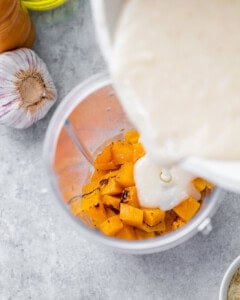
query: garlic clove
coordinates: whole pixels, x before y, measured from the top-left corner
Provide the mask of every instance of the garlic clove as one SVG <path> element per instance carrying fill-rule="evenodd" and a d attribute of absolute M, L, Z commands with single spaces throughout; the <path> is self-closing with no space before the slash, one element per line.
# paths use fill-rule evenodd
<path fill-rule="evenodd" d="M 0 123 L 15 128 L 26 128 L 44 117 L 57 99 L 57 93 L 53 82 L 45 64 L 37 55 L 35 52 L 29 49 L 22 48 L 17 50 L 0 54 Z"/>

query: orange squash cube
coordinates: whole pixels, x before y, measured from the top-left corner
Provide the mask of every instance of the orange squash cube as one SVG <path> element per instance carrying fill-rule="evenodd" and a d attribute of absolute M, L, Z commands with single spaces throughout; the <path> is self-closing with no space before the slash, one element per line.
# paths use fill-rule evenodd
<path fill-rule="evenodd" d="M 165 222 L 161 222 L 154 226 L 150 226 L 143 222 L 143 223 L 137 226 L 137 228 L 142 230 L 143 231 L 150 233 L 151 232 L 156 232 L 160 234 L 160 233 L 164 233 L 166 230 Z"/>
<path fill-rule="evenodd" d="M 92 192 L 87 194 L 83 196 L 81 202 L 81 207 L 83 211 L 87 210 L 91 207 L 96 207 L 100 205 L 101 201 L 101 197 L 99 189 L 97 189 L 93 191 Z"/>
<path fill-rule="evenodd" d="M 93 229 L 95 229 L 97 227 L 90 216 L 88 215 L 89 214 L 83 211 L 81 211 L 79 215 L 76 217 L 79 217 L 84 224 Z M 103 220 L 100 224 L 105 220 L 104 218 Z"/>
<path fill-rule="evenodd" d="M 112 177 L 116 177 L 117 173 L 118 175 L 118 170 L 109 170 L 108 172 L 99 179 L 99 183 L 102 184 L 105 180 L 110 178 Z"/>
<path fill-rule="evenodd" d="M 95 163 L 107 163 L 112 161 L 112 144 L 108 144 L 110 145 L 105 146 L 101 153 L 98 154 L 95 160 Z"/>
<path fill-rule="evenodd" d="M 137 160 L 145 155 L 145 151 L 143 146 L 141 145 L 143 144 L 137 143 L 135 144 L 133 144 L 133 162 L 136 162 Z"/>
<path fill-rule="evenodd" d="M 108 171 L 106 170 L 98 170 L 96 169 L 93 174 L 91 178 L 91 181 L 99 181 L 102 177 L 108 173 Z"/>
<path fill-rule="evenodd" d="M 140 207 L 137 192 L 137 190 L 135 186 L 130 186 L 132 187 L 125 188 L 123 191 L 121 198 L 121 202 L 135 207 L 138 208 Z"/>
<path fill-rule="evenodd" d="M 177 220 L 173 222 L 172 229 L 175 230 L 179 229 L 180 228 L 187 223 L 185 222 L 180 218 L 177 219 Z"/>
<path fill-rule="evenodd" d="M 110 207 L 105 207 L 106 215 L 107 213 L 107 218 L 117 215 L 117 213 L 113 211 Z"/>
<path fill-rule="evenodd" d="M 100 187 L 102 196 L 103 195 L 114 195 L 121 194 L 122 190 L 122 187 L 117 183 L 116 178 L 117 177 L 111 177 L 103 181 L 100 181 Z"/>
<path fill-rule="evenodd" d="M 118 169 L 118 165 L 117 167 L 113 161 L 109 161 L 111 162 L 101 163 L 94 163 L 94 165 L 95 169 L 100 170 L 104 170 L 102 171 L 106 170 L 105 171 Z"/>
<path fill-rule="evenodd" d="M 120 198 L 108 195 L 103 195 L 102 200 L 103 204 L 109 207 L 113 207 L 114 209 L 119 210 L 120 206 Z"/>
<path fill-rule="evenodd" d="M 96 170 L 103 170 L 101 171 L 108 170 L 116 169 L 118 168 L 113 161 L 112 152 L 112 144 L 110 144 L 105 147 L 100 154 L 98 154 L 96 159 L 94 163 L 94 166 Z"/>
<path fill-rule="evenodd" d="M 170 211 L 166 211 L 165 214 L 165 224 L 166 228 L 165 231 L 168 232 L 172 231 L 172 225 L 175 220 L 177 220 L 178 216 L 177 215 L 173 210 L 168 210 Z"/>
<path fill-rule="evenodd" d="M 82 212 L 81 199 L 77 199 L 77 200 L 71 202 L 70 207 L 71 213 L 75 216 L 81 215 L 79 214 Z"/>
<path fill-rule="evenodd" d="M 134 207 L 127 204 L 121 203 L 120 206 L 120 219 L 124 221 L 126 224 L 134 226 L 140 226 L 143 222 L 143 211 L 140 209 Z"/>
<path fill-rule="evenodd" d="M 189 197 L 181 203 L 175 207 L 173 209 L 176 214 L 186 222 L 190 220 L 197 212 L 200 207 L 200 203 L 197 200 L 190 196 L 191 197 Z"/>
<path fill-rule="evenodd" d="M 99 191 L 97 190 L 89 194 L 81 199 L 76 200 L 71 203 L 71 212 L 76 216 L 81 217 L 81 219 L 90 219 L 92 224 L 93 225 L 97 227 L 104 221 L 106 220 L 107 216 L 103 205 L 100 198 Z M 88 220 L 84 223 L 90 224 L 89 220 Z"/>
<path fill-rule="evenodd" d="M 205 190 L 207 186 L 207 182 L 203 179 L 198 177 L 199 178 L 195 178 L 192 182 L 193 186 L 200 192 L 204 191 Z"/>
<path fill-rule="evenodd" d="M 91 219 L 93 223 L 96 227 L 99 227 L 102 222 L 103 222 L 107 219 L 107 215 L 105 210 L 103 206 L 103 205 L 100 204 L 100 205 L 96 207 L 92 207 L 90 208 L 86 211 L 84 211 Z"/>
<path fill-rule="evenodd" d="M 100 231 L 106 235 L 110 236 L 114 236 L 116 234 L 123 228 L 123 224 L 120 219 L 119 216 L 114 216 L 105 220 L 99 227 Z"/>
<path fill-rule="evenodd" d="M 129 240 L 136 240 L 137 238 L 136 233 L 133 227 L 130 226 L 126 224 L 123 224 L 123 227 L 116 235 L 117 238 Z"/>
<path fill-rule="evenodd" d="M 85 194 L 87 194 L 93 192 L 94 190 L 99 188 L 99 182 L 97 181 L 93 181 L 83 186 L 82 191 L 83 196 Z"/>
<path fill-rule="evenodd" d="M 131 144 L 134 144 L 138 142 L 139 137 L 139 133 L 135 130 L 132 130 L 128 131 L 125 135 L 125 141 Z"/>
<path fill-rule="evenodd" d="M 125 142 L 121 141 L 117 141 L 112 143 L 112 153 L 113 161 L 115 164 L 116 165 L 123 164 L 127 162 L 132 162 L 133 160 L 133 150 L 131 145 Z"/>
<path fill-rule="evenodd" d="M 146 208 L 144 208 L 143 211 L 143 220 L 146 224 L 150 226 L 154 226 L 161 222 L 163 222 L 165 217 L 165 211 L 160 210 L 159 208 L 150 209 Z"/>
<path fill-rule="evenodd" d="M 126 163 L 124 164 L 123 164 L 117 173 L 116 178 L 116 180 L 121 186 L 126 187 L 133 186 L 134 184 L 134 167 L 133 163 Z"/>
<path fill-rule="evenodd" d="M 137 228 L 135 230 L 137 238 L 138 239 L 140 240 L 145 239 L 154 238 L 156 236 L 154 232 L 148 232 L 141 230 Z"/>

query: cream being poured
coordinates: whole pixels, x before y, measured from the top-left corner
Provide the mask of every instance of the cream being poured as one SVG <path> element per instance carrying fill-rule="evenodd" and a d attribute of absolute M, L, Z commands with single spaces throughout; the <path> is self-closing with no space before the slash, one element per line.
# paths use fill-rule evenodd
<path fill-rule="evenodd" d="M 150 165 L 154 164 L 158 166 L 171 165 L 186 157 L 191 156 L 213 159 L 240 159 L 240 141 L 238 134 L 240 127 L 240 37 L 239 33 L 240 23 L 240 2 L 231 0 L 204 0 L 200 1 L 188 0 L 179 1 L 151 0 L 127 0 L 123 8 L 114 36 L 113 53 L 110 65 L 115 85 L 125 110 L 141 134 L 142 141 L 147 150 L 148 154 L 136 169 L 136 180 L 139 185 L 140 196 L 146 199 L 147 190 L 141 189 L 142 179 L 140 174 L 146 174 L 147 170 L 152 170 Z M 164 209 L 168 209 L 177 204 L 180 200 L 178 196 L 176 200 L 166 205 L 159 199 L 158 206 Z M 150 174 L 144 178 L 151 182 Z M 148 205 L 153 205 L 152 201 L 149 196 Z M 183 190 L 187 190 L 186 184 L 182 184 Z M 189 173 L 184 178 L 189 181 Z M 156 203 L 157 196 L 153 202 Z"/>

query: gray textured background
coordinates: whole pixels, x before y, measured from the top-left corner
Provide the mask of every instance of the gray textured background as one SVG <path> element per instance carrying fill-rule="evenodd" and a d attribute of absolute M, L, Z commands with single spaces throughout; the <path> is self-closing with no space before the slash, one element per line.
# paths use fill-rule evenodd
<path fill-rule="evenodd" d="M 83 239 L 73 224 L 55 204 L 42 161 L 42 149 L 44 134 L 56 105 L 44 120 L 31 128 L 23 131 L 0 127 L 0 291 L 0 299 L 146 299 L 200 299 L 216 299 L 221 279 L 225 270 L 231 261 L 239 254 L 240 240 L 240 221 L 239 217 L 240 201 L 239 196 L 227 194 L 213 220 L 213 231 L 206 237 L 198 235 L 176 248 L 163 253 L 144 256 L 129 256 L 113 252 Z M 35 46 L 37 53 L 45 60 L 56 83 L 59 93 L 59 103 L 65 94 L 82 80 L 105 68 L 95 41 L 89 5 L 89 1 L 71 0 L 68 4 L 54 11 L 33 14 L 38 36 Z"/>

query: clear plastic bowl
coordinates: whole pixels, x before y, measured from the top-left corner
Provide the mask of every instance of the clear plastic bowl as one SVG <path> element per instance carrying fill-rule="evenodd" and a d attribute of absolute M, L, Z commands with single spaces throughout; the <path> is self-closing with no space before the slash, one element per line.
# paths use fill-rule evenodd
<path fill-rule="evenodd" d="M 68 214 L 70 218 L 75 221 L 76 225 L 79 229 L 79 233 L 83 235 L 94 242 L 100 242 L 115 249 L 128 253 L 135 254 L 145 254 L 163 251 L 182 243 L 200 231 L 204 233 L 211 231 L 211 217 L 216 211 L 219 201 L 220 189 L 216 188 L 209 197 L 206 198 L 200 210 L 197 214 L 190 222 L 180 229 L 162 236 L 146 240 L 134 241 L 127 241 L 109 237 L 103 235 L 97 231 L 86 226 L 80 219 L 75 217 L 70 213 L 69 208 L 68 201 L 81 193 L 81 189 L 91 173 L 92 167 L 81 152 L 75 146 L 63 126 L 68 118 L 74 128 L 78 138 L 83 143 L 93 157 L 108 141 L 121 137 L 125 132 L 133 127 L 127 118 L 112 87 L 108 74 L 101 74 L 92 77 L 79 85 L 74 90 L 68 94 L 58 108 L 50 123 L 45 140 L 44 151 L 44 157 L 51 184 L 55 193 L 56 201 Z"/>

